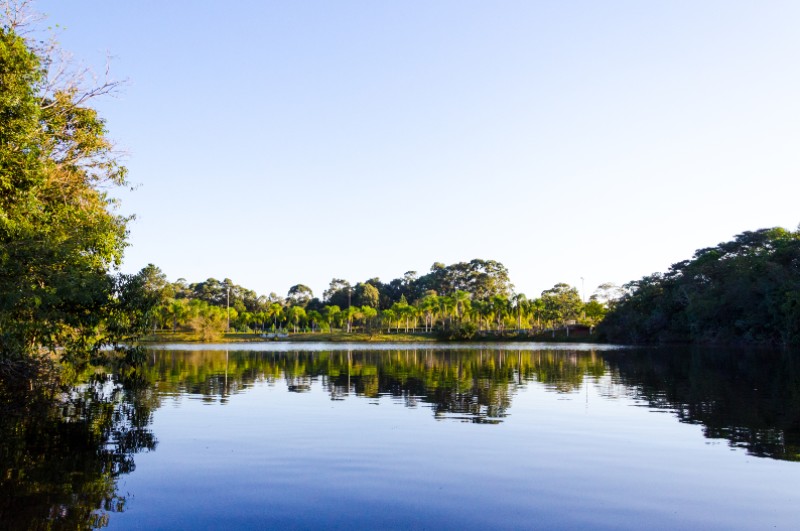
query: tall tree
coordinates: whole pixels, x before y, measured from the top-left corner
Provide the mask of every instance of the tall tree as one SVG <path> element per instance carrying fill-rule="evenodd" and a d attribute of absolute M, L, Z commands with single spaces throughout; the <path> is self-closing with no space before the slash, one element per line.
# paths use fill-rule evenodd
<path fill-rule="evenodd" d="M 418 303 L 418 307 L 425 320 L 424 320 L 426 332 L 433 330 L 434 318 L 439 309 L 438 297 L 433 291 L 429 291 Z"/>
<path fill-rule="evenodd" d="M 273 319 L 273 330 L 278 329 L 278 322 L 283 319 L 284 315 L 284 309 L 282 305 L 277 302 L 272 302 L 266 312 L 267 315 Z"/>
<path fill-rule="evenodd" d="M 470 293 L 475 299 L 486 299 L 496 295 L 510 296 L 513 288 L 510 282 L 508 271 L 502 263 L 492 260 L 473 259 L 469 262 L 461 262 L 447 266 L 437 262 L 431 268 L 430 272 L 417 280 L 417 292 L 423 292 L 429 290 L 434 290 L 440 295 L 451 295 L 457 291 L 464 291 Z"/>
<path fill-rule="evenodd" d="M 471 297 L 470 293 L 465 291 L 458 290 L 453 293 L 452 297 L 454 304 L 455 311 L 459 322 L 461 321 L 468 310 L 471 302 Z"/>
<path fill-rule="evenodd" d="M 378 315 L 378 311 L 376 308 L 369 306 L 362 306 L 361 311 L 367 332 L 371 333 L 373 328 L 374 321 Z"/>
<path fill-rule="evenodd" d="M 287 318 L 292 325 L 295 333 L 297 332 L 299 326 L 303 323 L 306 318 L 306 313 L 304 309 L 300 306 L 292 306 L 286 311 Z"/>
<path fill-rule="evenodd" d="M 360 283 L 356 285 L 354 292 L 352 304 L 360 306 L 367 306 L 378 309 L 380 301 L 380 294 L 377 288 L 368 283 Z"/>
<path fill-rule="evenodd" d="M 338 317 L 341 313 L 340 307 L 336 305 L 330 305 L 324 307 L 321 312 L 322 317 L 324 321 L 328 326 L 330 332 L 333 332 L 333 328 L 337 321 Z"/>
<path fill-rule="evenodd" d="M 553 328 L 559 325 L 564 326 L 569 321 L 577 319 L 582 307 L 582 302 L 577 289 L 564 283 L 558 283 L 552 288 L 542 292 L 542 299 L 546 318 L 551 321 Z"/>
<path fill-rule="evenodd" d="M 293 305 L 299 305 L 305 308 L 309 302 L 313 299 L 313 291 L 307 286 L 303 284 L 297 284 L 290 288 L 287 295 L 287 299 L 290 300 Z"/>
<path fill-rule="evenodd" d="M 35 40 L 27 41 L 18 32 L 19 14 L 12 9 L 3 11 L 0 32 L 0 145 L 0 357 L 22 358 L 42 348 L 52 350 L 61 347 L 63 356 L 84 358 L 114 340 L 110 331 L 122 332 L 125 320 L 119 318 L 120 298 L 146 293 L 141 284 L 141 277 L 111 275 L 119 265 L 125 245 L 128 218 L 115 213 L 115 203 L 107 191 L 126 184 L 126 171 L 116 157 L 103 120 L 89 104 L 93 98 L 115 89 L 114 83 L 82 88 L 76 81 L 56 82 L 51 70 L 59 61 Z M 113 316 L 113 327 L 102 324 Z"/>
<path fill-rule="evenodd" d="M 527 314 L 528 304 L 527 298 L 524 294 L 520 293 L 516 294 L 512 297 L 512 300 L 517 318 L 517 331 L 519 332 L 522 328 L 522 322 L 523 316 Z"/>
<path fill-rule="evenodd" d="M 323 298 L 326 304 L 339 306 L 341 308 L 346 308 L 352 305 L 352 287 L 348 281 L 341 279 L 335 278 L 330 281 L 329 288 L 323 293 Z"/>
<path fill-rule="evenodd" d="M 596 301 L 607 308 L 612 308 L 625 294 L 625 289 L 613 283 L 608 282 L 599 285 L 591 296 L 589 301 Z"/>

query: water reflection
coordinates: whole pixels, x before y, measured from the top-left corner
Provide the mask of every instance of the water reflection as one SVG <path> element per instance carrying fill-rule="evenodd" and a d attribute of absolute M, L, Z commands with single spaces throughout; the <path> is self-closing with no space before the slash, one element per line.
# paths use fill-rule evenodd
<path fill-rule="evenodd" d="M 359 351 L 287 351 L 282 352 L 154 351 L 147 377 L 167 394 L 195 393 L 210 402 L 225 402 L 230 394 L 242 391 L 261 380 L 276 385 L 283 380 L 289 392 L 307 392 L 317 380 L 333 401 L 352 395 L 373 398 L 389 396 L 411 407 L 430 406 L 436 419 L 451 419 L 479 423 L 499 423 L 508 415 L 515 394 L 533 381 L 558 394 L 579 392 L 586 380 L 609 399 L 625 396 L 645 401 L 650 408 L 673 411 L 680 421 L 703 425 L 706 437 L 727 439 L 732 446 L 743 448 L 753 455 L 786 460 L 800 460 L 800 371 L 797 353 L 742 352 L 729 350 L 673 349 L 578 351 L 563 350 L 453 349 L 418 348 L 406 350 Z"/>
<path fill-rule="evenodd" d="M 330 400 L 365 399 L 382 404 L 381 399 L 412 408 L 428 408 L 434 420 L 492 424 L 510 421 L 516 396 L 530 386 L 580 399 L 590 386 L 607 400 L 632 399 L 650 408 L 670 411 L 682 422 L 702 425 L 706 437 L 726 440 L 753 455 L 791 461 L 800 461 L 800 361 L 797 354 L 700 350 L 592 350 L 483 348 L 479 349 L 383 349 L 379 351 L 361 350 L 268 351 L 152 350 L 146 367 L 132 375 L 99 371 L 82 384 L 65 389 L 43 380 L 34 385 L 0 386 L 0 527 L 15 529 L 103 527 L 111 512 L 125 510 L 125 494 L 117 492 L 117 478 L 135 469 L 134 454 L 156 448 L 156 439 L 150 428 L 153 414 L 166 397 L 191 397 L 224 407 L 236 393 L 243 393 L 255 385 L 267 385 L 293 393 L 324 392 Z"/>
<path fill-rule="evenodd" d="M 127 499 L 117 491 L 117 478 L 135 470 L 133 455 L 139 451 L 156 449 L 156 439 L 149 429 L 152 413 L 158 406 L 158 399 L 148 381 L 134 377 L 97 372 L 80 385 L 63 388 L 54 375 L 41 375 L 35 380 L 0 380 L 0 502 L 0 524 L 7 529 L 78 529 L 104 527 L 108 522 L 109 513 L 123 511 Z"/>
<path fill-rule="evenodd" d="M 702 425 L 706 437 L 728 440 L 731 446 L 745 449 L 752 455 L 800 462 L 800 353 L 788 351 L 741 351 L 726 349 L 691 349 L 666 351 L 658 349 L 623 354 L 607 353 L 607 361 L 615 380 L 629 395 L 646 401 L 650 407 L 672 410 L 682 422 Z"/>
<path fill-rule="evenodd" d="M 283 379 L 289 392 L 305 392 L 310 390 L 313 382 L 319 381 L 332 400 L 340 400 L 351 394 L 368 398 L 391 397 L 413 407 L 421 403 L 431 404 L 435 417 L 482 423 L 498 423 L 506 416 L 513 394 L 533 380 L 557 392 L 570 392 L 580 388 L 585 376 L 600 376 L 606 372 L 604 362 L 595 352 L 581 353 L 558 350 L 523 351 L 497 350 L 460 350 L 415 349 L 411 350 L 358 351 L 226 352 L 203 351 L 187 352 L 165 351 L 155 352 L 147 374 L 161 392 L 177 396 L 186 393 L 201 395 L 208 402 L 226 403 L 230 394 L 245 390 L 256 382 L 265 381 L 274 384 Z"/>

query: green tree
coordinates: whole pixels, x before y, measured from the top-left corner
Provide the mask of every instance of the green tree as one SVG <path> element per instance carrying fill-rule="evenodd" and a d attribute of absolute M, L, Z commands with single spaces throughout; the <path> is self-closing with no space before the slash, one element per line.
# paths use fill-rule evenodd
<path fill-rule="evenodd" d="M 186 317 L 188 313 L 188 299 L 170 299 L 165 305 L 167 310 L 166 314 L 171 323 L 172 332 L 174 333 L 179 325 L 179 324 L 184 325 Z"/>
<path fill-rule="evenodd" d="M 313 333 L 319 328 L 319 324 L 323 322 L 323 318 L 321 312 L 314 310 L 309 310 L 307 313 L 307 317 L 311 327 Z"/>
<path fill-rule="evenodd" d="M 529 305 L 528 301 L 525 295 L 521 293 L 516 294 L 512 297 L 512 301 L 514 306 L 514 311 L 517 317 L 517 331 L 519 332 L 522 328 L 522 324 L 523 316 L 527 317 L 527 313 Z"/>
<path fill-rule="evenodd" d="M 438 297 L 435 292 L 430 291 L 418 302 L 418 308 L 424 318 L 425 327 L 425 331 L 428 332 L 432 330 L 435 316 L 439 309 Z"/>
<path fill-rule="evenodd" d="M 162 325 L 161 318 L 169 318 L 169 310 L 165 307 L 168 300 L 173 291 L 164 273 L 156 266 L 150 263 L 138 273 L 141 279 L 143 289 L 156 307 L 153 313 L 154 317 L 158 316 L 158 319 L 153 319 L 153 323 L 145 323 L 150 326 L 155 330 L 157 325 Z"/>
<path fill-rule="evenodd" d="M 301 323 L 305 321 L 306 317 L 306 312 L 302 306 L 290 306 L 286 312 L 287 319 L 293 326 L 293 331 L 297 334 L 298 327 Z"/>
<path fill-rule="evenodd" d="M 495 317 L 498 330 L 502 332 L 505 327 L 505 320 L 510 314 L 512 309 L 509 301 L 505 296 L 499 295 L 491 296 L 490 302 L 494 310 Z"/>
<path fill-rule="evenodd" d="M 376 308 L 369 306 L 362 306 L 361 311 L 364 321 L 367 333 L 371 333 L 373 328 L 373 324 L 378 315 L 378 311 Z"/>
<path fill-rule="evenodd" d="M 639 343 L 660 342 L 742 343 L 749 344 L 800 344 L 800 327 L 798 323 L 797 296 L 800 290 L 800 231 L 794 232 L 777 227 L 744 232 L 730 241 L 696 251 L 692 259 L 673 264 L 667 272 L 654 274 L 626 285 L 626 293 L 613 307 L 599 327 L 600 336 L 614 341 Z"/>
<path fill-rule="evenodd" d="M 412 319 L 415 319 L 416 315 L 416 308 L 408 304 L 408 303 L 403 295 L 400 301 L 392 305 L 391 309 L 397 320 L 404 319 L 405 321 L 405 331 L 407 334 Z"/>
<path fill-rule="evenodd" d="M 569 332 L 567 322 L 577 319 L 583 305 L 577 289 L 564 283 L 559 283 L 552 288 L 542 292 L 542 300 L 544 307 L 544 315 L 552 324 L 554 335 L 556 326 L 566 326 L 568 335 Z"/>
<path fill-rule="evenodd" d="M 204 341 L 214 341 L 220 339 L 223 335 L 226 329 L 227 323 L 227 312 L 222 308 L 218 306 L 212 305 L 203 300 L 195 299 L 190 302 L 191 317 L 188 324 L 190 329 L 194 332 L 196 339 Z"/>
<path fill-rule="evenodd" d="M 309 301 L 314 298 L 313 291 L 309 287 L 303 284 L 297 284 L 290 288 L 287 295 L 288 300 L 294 305 L 299 305 L 305 308 Z"/>
<path fill-rule="evenodd" d="M 397 314 L 393 309 L 389 308 L 389 309 L 382 310 L 380 314 L 382 322 L 386 325 L 387 330 L 387 334 L 390 334 L 393 323 L 397 320 Z"/>
<path fill-rule="evenodd" d="M 352 326 L 353 322 L 363 318 L 363 314 L 361 308 L 357 306 L 351 306 L 345 310 L 347 329 L 347 333 L 350 333 L 352 330 Z"/>
<path fill-rule="evenodd" d="M 438 262 L 433 264 L 429 273 L 415 280 L 415 288 L 411 291 L 416 293 L 434 290 L 440 295 L 451 295 L 457 291 L 464 291 L 472 295 L 474 299 L 487 299 L 495 295 L 510 296 L 513 286 L 510 281 L 508 271 L 502 263 L 492 260 L 473 259 L 469 262 L 462 262 L 446 266 Z"/>
<path fill-rule="evenodd" d="M 461 321 L 466 313 L 469 309 L 471 301 L 471 294 L 465 291 L 458 290 L 453 293 L 452 297 L 454 304 L 454 308 L 459 322 Z"/>
<path fill-rule="evenodd" d="M 324 307 L 321 313 L 323 321 L 328 327 L 331 333 L 335 324 L 337 323 L 338 317 L 341 313 L 340 307 L 336 305 L 330 305 Z"/>
<path fill-rule="evenodd" d="M 456 306 L 455 300 L 449 296 L 441 296 L 441 294 L 438 298 L 440 316 L 443 325 L 449 325 L 452 319 Z"/>
<path fill-rule="evenodd" d="M 584 321 L 591 327 L 596 326 L 605 316 L 608 311 L 607 307 L 596 300 L 592 299 L 586 303 L 583 308 Z"/>
<path fill-rule="evenodd" d="M 356 285 L 353 296 L 353 304 L 360 306 L 368 306 L 372 308 L 379 308 L 380 294 L 376 287 L 368 283 L 360 283 Z"/>
<path fill-rule="evenodd" d="M 346 308 L 352 305 L 352 289 L 350 283 L 345 280 L 335 278 L 331 280 L 328 289 L 324 291 L 323 298 L 326 304 L 339 306 L 341 308 Z"/>
<path fill-rule="evenodd" d="M 531 319 L 536 318 L 536 328 L 539 332 L 542 328 L 541 322 L 544 317 L 545 312 L 544 301 L 540 298 L 536 298 L 529 302 L 528 306 L 531 314 Z"/>
<path fill-rule="evenodd" d="M 487 330 L 491 327 L 489 323 L 494 319 L 493 307 L 492 304 L 488 301 L 477 300 L 472 302 L 472 310 L 478 322 L 478 331 L 483 330 L 484 328 L 484 322 Z"/>
<path fill-rule="evenodd" d="M 283 319 L 284 315 L 284 309 L 282 305 L 277 302 L 272 302 L 267 310 L 267 315 L 273 319 L 273 330 L 278 329 L 278 321 Z"/>
<path fill-rule="evenodd" d="M 0 227 L 0 357 L 23 358 L 42 348 L 53 351 L 60 346 L 65 357 L 85 357 L 117 339 L 110 335 L 111 329 L 122 332 L 126 325 L 117 313 L 121 304 L 117 299 L 125 289 L 125 295 L 144 294 L 146 290 L 123 285 L 127 282 L 138 283 L 142 278 L 112 276 L 111 272 L 119 265 L 126 242 L 128 218 L 114 213 L 115 204 L 106 190 L 126 184 L 126 171 L 116 158 L 103 121 L 89 104 L 92 98 L 113 90 L 114 84 L 83 89 L 75 84 L 54 85 L 49 77 L 51 66 L 57 62 L 17 33 L 16 20 L 3 12 L 0 33 Z M 117 322 L 112 326 L 103 325 L 113 315 Z M 127 325 L 144 324 L 134 318 Z"/>

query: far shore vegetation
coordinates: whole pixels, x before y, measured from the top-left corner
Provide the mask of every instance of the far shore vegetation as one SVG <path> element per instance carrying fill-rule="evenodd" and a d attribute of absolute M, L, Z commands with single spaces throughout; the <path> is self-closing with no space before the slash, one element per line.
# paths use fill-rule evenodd
<path fill-rule="evenodd" d="M 279 341 L 293 342 L 351 343 L 422 343 L 448 341 L 454 341 L 432 332 L 365 332 L 322 332 L 302 331 L 304 332 L 268 333 L 227 332 L 210 342 L 222 344 Z M 513 331 L 504 333 L 484 333 L 457 340 L 461 342 L 489 343 L 494 342 L 558 342 L 597 343 L 599 338 L 596 334 L 590 335 L 580 327 L 574 327 L 570 333 L 565 329 L 556 331 L 555 336 L 551 331 L 535 334 L 525 331 L 518 333 Z M 190 331 L 161 331 L 141 337 L 140 343 L 153 345 L 173 343 L 208 343 Z"/>
<path fill-rule="evenodd" d="M 170 283 L 156 266 L 148 266 L 142 273 L 149 290 L 161 300 L 152 313 L 150 334 L 162 339 L 201 341 L 219 341 L 226 337 L 250 337 L 262 339 L 312 340 L 348 338 L 355 341 L 403 341 L 407 336 L 418 340 L 525 339 L 547 337 L 592 335 L 608 308 L 609 304 L 622 290 L 610 284 L 601 286 L 585 304 L 577 289 L 562 282 L 533 300 L 513 291 L 508 272 L 501 262 L 476 259 L 450 265 L 435 263 L 425 276 L 409 270 L 403 277 L 385 283 L 376 278 L 353 284 L 343 279 L 333 279 L 320 300 L 307 285 L 299 284 L 291 287 L 285 297 L 274 293 L 264 296 L 234 283 L 229 279 L 219 280 L 212 278 L 202 282 L 189 284 L 184 279 Z"/>
<path fill-rule="evenodd" d="M 732 241 L 697 251 L 693 258 L 674 264 L 670 269 L 621 286 L 603 283 L 587 297 L 575 287 L 561 282 L 533 297 L 517 292 L 503 263 L 480 258 L 448 265 L 437 261 L 423 274 L 412 271 L 385 283 L 377 277 L 354 282 L 335 277 L 321 295 L 298 283 L 285 294 L 259 294 L 230 280 L 169 281 L 157 266 L 149 265 L 135 275 L 118 272 L 127 242 L 129 218 L 119 214 L 111 190 L 127 185 L 127 172 L 107 134 L 106 124 L 92 105 L 96 97 L 115 92 L 116 82 L 85 86 L 82 75 L 74 75 L 54 41 L 40 38 L 25 24 L 32 19 L 6 1 L 0 29 L 0 117 L 0 372 L 17 374 L 29 360 L 54 358 L 81 367 L 123 348 L 130 363 L 142 359 L 133 346 L 142 341 L 230 341 L 253 340 L 325 341 L 572 340 L 630 343 L 701 343 L 788 346 L 800 344 L 800 231 L 771 228 L 742 233 Z"/>
<path fill-rule="evenodd" d="M 260 339 L 295 340 L 403 341 L 407 336 L 421 340 L 476 340 L 597 341 L 630 344 L 690 344 L 795 346 L 800 344 L 800 232 L 776 228 L 741 233 L 734 240 L 696 251 L 694 258 L 674 264 L 667 273 L 657 273 L 620 287 L 609 283 L 599 286 L 585 302 L 575 287 L 560 282 L 533 299 L 514 291 L 506 268 L 498 261 L 477 259 L 445 266 L 437 261 L 424 276 L 412 271 L 385 284 L 377 277 L 353 284 L 335 277 L 321 299 L 302 283 L 292 287 L 284 298 L 276 294 L 261 296 L 226 279 L 187 284 L 183 278 L 170 284 L 154 265 L 141 272 L 148 286 L 156 291 L 163 302 L 156 306 L 152 318 L 152 333 L 163 339 L 213 341 L 249 334 Z"/>

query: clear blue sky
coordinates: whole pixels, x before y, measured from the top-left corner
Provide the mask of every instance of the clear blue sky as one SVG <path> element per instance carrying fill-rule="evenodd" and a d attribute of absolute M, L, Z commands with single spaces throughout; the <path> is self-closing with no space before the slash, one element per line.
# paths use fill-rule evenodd
<path fill-rule="evenodd" d="M 479 257 L 505 263 L 518 290 L 532 297 L 561 281 L 579 287 L 584 276 L 587 295 L 602 281 L 621 283 L 655 272 L 745 230 L 776 226 L 795 229 L 800 217 L 800 1 L 552 1 L 317 1 L 265 2 L 49 0 L 34 6 L 48 15 L 47 23 L 65 26 L 59 41 L 80 60 L 102 71 L 107 50 L 113 56 L 112 75 L 131 80 L 120 97 L 97 103 L 115 140 L 126 152 L 134 192 L 121 194 L 124 212 L 136 212 L 123 270 L 133 272 L 152 261 L 172 279 L 226 278 L 264 294 L 304 282 L 319 296 L 333 276 L 357 282 L 377 275 L 386 282 L 412 269 L 424 274 L 435 260 L 448 264 Z"/>

